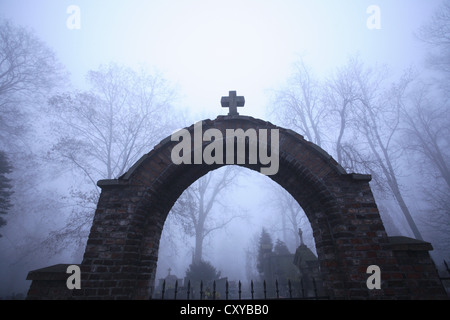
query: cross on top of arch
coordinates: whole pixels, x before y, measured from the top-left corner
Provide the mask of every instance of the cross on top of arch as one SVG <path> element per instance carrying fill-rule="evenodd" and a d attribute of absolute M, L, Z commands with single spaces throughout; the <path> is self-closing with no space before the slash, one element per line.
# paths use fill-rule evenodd
<path fill-rule="evenodd" d="M 236 95 L 236 91 L 229 91 L 229 96 L 225 96 L 221 98 L 221 103 L 222 107 L 229 108 L 229 112 L 228 115 L 231 116 L 240 114 L 237 111 L 237 107 L 243 107 L 245 103 L 245 101 L 244 96 L 238 96 Z"/>

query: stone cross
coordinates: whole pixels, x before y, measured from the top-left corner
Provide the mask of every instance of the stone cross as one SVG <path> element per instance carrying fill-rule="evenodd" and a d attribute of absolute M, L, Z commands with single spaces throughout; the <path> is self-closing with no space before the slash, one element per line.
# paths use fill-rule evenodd
<path fill-rule="evenodd" d="M 227 97 L 222 97 L 221 99 L 221 103 L 222 107 L 229 108 L 229 111 L 228 116 L 239 115 L 237 111 L 237 107 L 243 107 L 245 103 L 245 100 L 243 96 L 236 96 L 236 91 L 229 91 L 229 96 Z"/>

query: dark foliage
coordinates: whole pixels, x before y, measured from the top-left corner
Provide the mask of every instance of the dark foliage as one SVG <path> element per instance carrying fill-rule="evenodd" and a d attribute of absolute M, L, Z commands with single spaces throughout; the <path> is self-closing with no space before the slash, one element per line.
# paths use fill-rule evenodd
<path fill-rule="evenodd" d="M 261 234 L 259 241 L 258 250 L 257 265 L 257 269 L 259 273 L 263 273 L 263 263 L 265 255 L 272 252 L 273 246 L 272 238 L 271 237 L 267 230 L 263 228 Z"/>
<path fill-rule="evenodd" d="M 186 271 L 186 278 L 194 282 L 198 282 L 202 281 L 206 282 L 216 280 L 220 278 L 221 272 L 216 270 L 216 268 L 210 263 L 206 261 L 202 261 L 199 263 L 192 263 Z"/>
<path fill-rule="evenodd" d="M 290 254 L 289 250 L 284 242 L 278 239 L 277 239 L 276 243 L 274 247 L 274 253 L 277 255 L 281 255 Z"/>

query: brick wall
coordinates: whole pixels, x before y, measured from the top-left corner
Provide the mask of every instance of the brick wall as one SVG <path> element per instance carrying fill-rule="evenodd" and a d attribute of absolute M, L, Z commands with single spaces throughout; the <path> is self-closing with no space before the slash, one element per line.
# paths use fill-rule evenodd
<path fill-rule="evenodd" d="M 449 299 L 438 274 L 437 269 L 429 253 L 433 249 L 431 243 L 405 237 L 390 237 L 390 241 L 392 246 L 393 255 L 396 259 L 399 266 L 399 272 L 391 274 L 386 284 L 391 289 L 395 290 L 399 298 L 408 299 Z"/>

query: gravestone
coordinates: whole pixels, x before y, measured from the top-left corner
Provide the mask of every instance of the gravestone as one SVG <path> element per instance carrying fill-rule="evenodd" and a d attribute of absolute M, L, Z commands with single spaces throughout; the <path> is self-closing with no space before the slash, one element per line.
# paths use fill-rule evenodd
<path fill-rule="evenodd" d="M 176 275 L 173 275 L 169 272 L 171 272 L 171 268 L 169 268 L 168 271 L 168 275 L 164 278 L 159 279 L 159 282 L 153 295 L 153 298 L 160 298 L 162 297 L 162 293 L 164 290 L 164 297 L 171 299 L 175 296 L 175 288 L 180 291 L 182 291 L 181 290 L 183 286 L 183 279 L 178 278 Z"/>
<path fill-rule="evenodd" d="M 296 250 L 293 261 L 293 263 L 299 271 L 299 275 L 300 285 L 302 292 L 304 292 L 305 296 L 312 296 L 316 295 L 323 296 L 324 294 L 322 278 L 321 277 L 319 261 L 313 252 L 304 244 L 303 239 L 303 234 L 301 229 L 299 228 L 300 245 Z"/>

